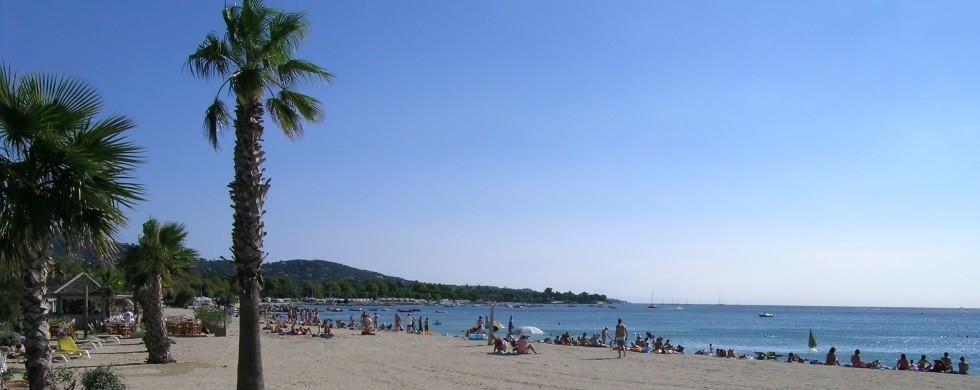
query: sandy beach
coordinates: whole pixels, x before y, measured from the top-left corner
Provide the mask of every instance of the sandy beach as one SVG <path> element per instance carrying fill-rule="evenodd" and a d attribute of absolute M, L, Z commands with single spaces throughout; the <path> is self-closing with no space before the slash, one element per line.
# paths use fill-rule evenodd
<path fill-rule="evenodd" d="M 762 361 L 725 359 L 694 355 L 661 355 L 632 353 L 618 360 L 614 351 L 606 349 L 535 344 L 538 355 L 493 354 L 485 341 L 472 341 L 459 337 L 425 336 L 383 332 L 374 336 L 363 336 L 352 330 L 339 330 L 332 339 L 264 334 L 262 340 L 266 387 L 271 389 L 344 387 L 361 389 L 372 388 L 439 389 L 447 388 L 500 389 L 544 388 L 563 389 L 637 388 L 758 389 L 815 388 L 827 389 L 980 388 L 980 377 L 949 374 L 906 372 Z M 177 364 L 145 365 L 146 351 L 140 339 L 123 339 L 119 345 L 109 345 L 92 353 L 92 359 L 74 359 L 68 363 L 56 363 L 55 367 L 91 368 L 101 365 L 114 365 L 129 387 L 135 389 L 171 389 L 176 388 L 229 389 L 235 388 L 238 324 L 236 317 L 229 328 L 228 337 L 175 337 L 172 352 Z M 180 309 L 168 309 L 169 314 L 191 314 Z"/>

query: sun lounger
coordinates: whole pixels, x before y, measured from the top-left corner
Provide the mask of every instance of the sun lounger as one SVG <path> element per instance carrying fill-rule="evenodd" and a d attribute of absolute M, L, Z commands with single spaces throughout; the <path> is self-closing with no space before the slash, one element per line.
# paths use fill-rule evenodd
<path fill-rule="evenodd" d="M 96 338 L 94 339 L 80 339 L 73 335 L 70 336 L 77 346 L 83 349 L 87 349 L 89 350 L 94 349 L 98 349 L 102 348 L 102 344 L 101 339 Z"/>
<path fill-rule="evenodd" d="M 70 357 L 80 357 L 83 355 L 90 359 L 91 357 L 89 351 L 78 347 L 72 338 L 68 336 L 62 336 L 58 338 L 58 344 L 59 348 L 58 352 L 66 355 Z"/>
<path fill-rule="evenodd" d="M 95 328 L 92 324 L 88 324 L 89 331 L 93 334 L 87 336 L 86 340 L 97 340 L 103 343 L 113 342 L 118 344 L 120 341 L 120 335 L 104 334 L 98 334 Z"/>

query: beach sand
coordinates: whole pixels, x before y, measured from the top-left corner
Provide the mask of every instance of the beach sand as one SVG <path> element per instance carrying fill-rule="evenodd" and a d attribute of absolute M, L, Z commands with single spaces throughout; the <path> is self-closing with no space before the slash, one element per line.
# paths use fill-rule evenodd
<path fill-rule="evenodd" d="M 581 389 L 626 388 L 757 389 L 814 388 L 824 389 L 980 388 L 980 377 L 948 374 L 904 372 L 763 361 L 726 359 L 694 355 L 662 355 L 631 353 L 625 358 L 617 359 L 615 351 L 607 349 L 534 344 L 540 355 L 493 354 L 485 341 L 471 341 L 461 337 L 427 336 L 382 332 L 374 336 L 363 336 L 353 330 L 337 330 L 333 339 L 262 334 L 262 347 L 265 382 L 268 389 L 322 388 L 485 389 L 521 389 L 526 388 Z M 120 345 L 109 345 L 92 353 L 92 359 L 74 359 L 69 363 L 55 363 L 55 367 L 93 368 L 100 365 L 113 365 L 131 389 L 171 389 L 176 388 L 235 389 L 238 342 L 238 318 L 229 327 L 228 337 L 176 337 L 171 350 L 177 364 L 145 365 L 146 351 L 140 339 L 124 339 Z M 179 309 L 168 309 L 169 314 L 184 313 Z"/>

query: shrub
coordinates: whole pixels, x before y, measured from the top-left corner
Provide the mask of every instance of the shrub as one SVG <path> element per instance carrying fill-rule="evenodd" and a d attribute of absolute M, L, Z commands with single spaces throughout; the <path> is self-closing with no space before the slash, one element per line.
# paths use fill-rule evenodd
<path fill-rule="evenodd" d="M 84 390 L 125 390 L 126 387 L 121 378 L 110 366 L 99 366 L 91 370 L 87 370 L 82 373 L 81 383 Z"/>
<path fill-rule="evenodd" d="M 202 323 L 208 326 L 225 327 L 224 322 L 227 316 L 227 315 L 224 309 L 220 307 L 199 307 L 194 310 L 195 318 L 202 321 Z"/>
<path fill-rule="evenodd" d="M 5 346 L 13 348 L 20 345 L 20 337 L 15 333 L 11 331 L 0 331 L 0 346 Z"/>
<path fill-rule="evenodd" d="M 55 381 L 61 389 L 72 390 L 76 388 L 76 381 L 75 372 L 65 367 L 59 367 L 53 370 L 53 374 Z M 26 381 L 26 371 L 24 374 Z"/>

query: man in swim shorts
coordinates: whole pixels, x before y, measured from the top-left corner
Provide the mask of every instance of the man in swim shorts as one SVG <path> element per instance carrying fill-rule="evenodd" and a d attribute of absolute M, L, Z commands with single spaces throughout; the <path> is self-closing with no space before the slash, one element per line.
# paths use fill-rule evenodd
<path fill-rule="evenodd" d="M 615 330 L 615 348 L 618 353 L 618 358 L 625 356 L 626 346 L 626 339 L 628 332 L 627 327 L 622 323 L 622 319 L 618 319 L 617 324 Z"/>

